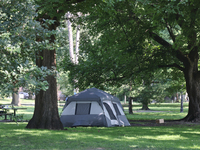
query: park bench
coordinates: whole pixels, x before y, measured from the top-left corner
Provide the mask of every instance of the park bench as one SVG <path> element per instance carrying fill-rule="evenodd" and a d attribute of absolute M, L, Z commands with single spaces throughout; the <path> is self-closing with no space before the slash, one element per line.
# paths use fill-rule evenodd
<path fill-rule="evenodd" d="M 14 113 L 10 113 L 5 111 L 0 111 L 0 117 L 3 116 L 5 116 L 5 120 L 7 120 L 7 116 L 9 116 L 11 121 L 12 119 L 12 117 Z"/>
<path fill-rule="evenodd" d="M 0 111 L 1 109 L 0 113 L 0 117 L 3 116 L 5 116 L 5 120 L 7 120 L 7 116 L 11 117 L 10 118 L 11 121 L 13 118 L 14 117 L 16 117 L 16 111 L 20 109 L 28 109 L 23 107 L 19 108 L 20 107 L 15 108 L 12 104 L 9 108 L 9 105 L 3 106 L 4 105 L 0 105 Z M 8 112 L 11 110 L 14 112 L 12 113 Z"/>

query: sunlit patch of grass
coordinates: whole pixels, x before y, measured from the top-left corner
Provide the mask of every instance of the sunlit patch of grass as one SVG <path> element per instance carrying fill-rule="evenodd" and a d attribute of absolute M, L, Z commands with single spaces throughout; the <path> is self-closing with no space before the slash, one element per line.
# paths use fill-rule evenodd
<path fill-rule="evenodd" d="M 128 114 L 128 108 L 129 107 L 125 106 L 125 112 L 128 119 L 133 120 L 154 120 L 158 119 L 173 120 L 178 120 L 183 118 L 187 115 L 188 109 L 188 103 L 184 103 L 183 111 L 184 112 L 180 113 L 180 103 L 162 103 L 160 104 L 153 104 L 149 105 L 150 111 L 141 111 L 142 106 L 141 104 L 139 105 L 134 104 L 133 107 L 133 114 Z"/>
<path fill-rule="evenodd" d="M 20 103 L 23 104 L 34 104 L 35 102 L 35 100 L 27 99 L 20 99 Z M 1 98 L 0 96 L 0 104 L 11 104 L 11 98 Z"/>
<path fill-rule="evenodd" d="M 152 136 L 154 137 L 150 136 L 142 136 L 142 138 L 147 139 L 160 140 L 160 141 L 165 140 L 163 141 L 168 140 L 172 140 L 170 139 L 177 140 L 184 140 L 189 138 L 180 137 L 182 136 L 179 135 L 161 135 L 157 136 Z"/>
<path fill-rule="evenodd" d="M 133 120 L 154 120 L 158 119 L 173 120 L 177 120 L 185 117 L 187 114 L 186 112 L 182 113 L 175 113 L 167 112 L 169 113 L 163 112 L 159 112 L 151 113 L 147 112 L 143 113 L 135 112 L 132 114 L 128 114 L 126 115 L 128 119 Z"/>

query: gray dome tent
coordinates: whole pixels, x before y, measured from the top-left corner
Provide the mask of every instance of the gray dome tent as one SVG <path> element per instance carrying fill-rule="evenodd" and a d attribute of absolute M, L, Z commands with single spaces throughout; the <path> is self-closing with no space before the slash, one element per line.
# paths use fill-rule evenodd
<path fill-rule="evenodd" d="M 103 126 L 107 127 L 116 126 L 130 126 L 130 124 L 127 119 L 123 111 L 122 105 L 121 104 L 118 98 L 107 93 L 101 90 L 95 88 L 91 88 L 83 91 L 79 93 L 68 98 L 62 112 L 61 117 L 60 119 L 64 127 L 85 126 Z"/>

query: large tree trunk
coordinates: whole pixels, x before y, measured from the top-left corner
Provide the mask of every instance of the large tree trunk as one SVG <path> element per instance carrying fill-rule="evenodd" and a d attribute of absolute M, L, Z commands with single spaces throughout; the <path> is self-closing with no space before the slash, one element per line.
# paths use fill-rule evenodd
<path fill-rule="evenodd" d="M 28 128 L 32 128 L 51 129 L 63 129 L 63 126 L 60 120 L 58 111 L 57 98 L 57 85 L 55 76 L 53 74 L 47 76 L 46 79 L 49 85 L 49 88 L 45 91 L 41 90 L 36 96 L 35 103 L 35 107 L 34 114 L 32 118 L 26 127 Z M 48 69 L 52 69 L 52 67 L 56 67 L 56 54 L 55 50 L 42 50 L 39 54 L 39 56 L 36 61 L 37 66 L 42 67 L 40 66 L 44 66 L 48 68 Z M 49 30 L 56 30 L 57 25 L 55 24 L 49 26 Z M 50 39 L 50 43 L 54 42 L 55 38 L 53 35 L 52 35 Z"/>
<path fill-rule="evenodd" d="M 186 78 L 187 91 L 189 98 L 189 107 L 187 116 L 183 119 L 186 121 L 200 121 L 200 101 L 199 103 L 200 99 L 200 78 L 198 77 L 191 77 L 194 75 L 191 73 L 189 73 L 189 76 L 186 76 L 187 80 Z"/>
<path fill-rule="evenodd" d="M 196 49 L 194 48 L 189 55 L 190 61 L 185 61 L 184 64 L 185 67 L 184 72 L 184 76 L 185 76 L 187 92 L 189 97 L 189 107 L 187 116 L 182 120 L 187 121 L 193 121 L 195 122 L 200 121 L 200 73 L 198 70 L 198 60 L 199 58 L 197 48 Z"/>
<path fill-rule="evenodd" d="M 57 97 L 57 91 L 56 80 L 54 76 L 53 75 L 49 75 L 46 80 L 48 81 L 49 85 L 49 87 L 47 91 L 43 91 L 41 90 L 36 96 L 35 103 L 35 107 L 34 114 L 32 118 L 29 122 L 27 126 L 27 128 L 32 128 L 51 129 L 63 129 L 63 126 L 60 120 L 58 112 Z M 53 52 L 48 50 L 45 52 L 44 53 L 45 55 L 50 52 Z"/>
<path fill-rule="evenodd" d="M 189 107 L 187 116 L 183 119 L 186 121 L 200 121 L 200 101 L 199 103 L 200 99 L 200 81 L 199 77 L 193 77 L 192 78 L 193 74 L 188 75 L 190 76 L 186 76 L 187 79 L 186 80 L 187 90 L 189 98 Z"/>

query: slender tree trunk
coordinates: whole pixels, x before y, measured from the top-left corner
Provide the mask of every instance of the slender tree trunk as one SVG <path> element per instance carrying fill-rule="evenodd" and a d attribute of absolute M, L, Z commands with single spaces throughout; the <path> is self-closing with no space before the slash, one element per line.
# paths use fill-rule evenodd
<path fill-rule="evenodd" d="M 29 92 L 29 97 L 27 98 L 32 99 L 33 99 L 33 93 L 31 92 Z"/>
<path fill-rule="evenodd" d="M 133 99 L 130 95 L 128 99 L 129 99 L 129 114 L 133 114 L 132 105 L 132 103 Z M 132 89 L 132 82 L 130 82 L 129 85 L 129 90 L 131 93 Z"/>
<path fill-rule="evenodd" d="M 177 92 L 176 95 L 176 102 L 179 102 L 179 96 Z"/>
<path fill-rule="evenodd" d="M 75 63 L 78 64 L 78 60 L 79 48 L 80 32 L 80 27 L 78 24 L 77 28 L 76 37 L 76 51 L 75 49 L 76 53 L 75 58 Z"/>
<path fill-rule="evenodd" d="M 71 21 L 68 19 L 70 19 L 72 15 L 69 11 L 67 14 L 66 12 L 67 22 L 68 30 L 69 44 L 69 50 L 70 58 L 72 63 L 75 63 L 74 56 L 73 41 L 73 34 L 72 30 Z"/>
<path fill-rule="evenodd" d="M 129 97 L 129 114 L 133 114 L 132 105 L 132 97 Z"/>
<path fill-rule="evenodd" d="M 75 52 L 75 56 L 74 54 L 73 39 L 73 35 L 71 23 L 70 19 L 72 16 L 72 15 L 69 11 L 67 14 L 66 12 L 67 24 L 68 28 L 69 44 L 69 50 L 71 62 L 75 64 L 78 64 L 78 58 L 79 48 L 80 32 L 80 28 L 79 30 L 80 26 L 79 25 L 77 26 L 76 37 L 76 43 Z M 74 94 L 77 93 L 78 93 L 79 89 L 77 88 L 74 89 Z M 76 80 L 73 82 L 77 82 Z"/>
<path fill-rule="evenodd" d="M 35 104 L 35 108 L 33 116 L 26 127 L 28 128 L 32 128 L 51 129 L 55 129 L 60 130 L 58 129 L 63 129 L 63 126 L 60 120 L 58 111 L 57 98 L 57 85 L 55 75 L 47 75 L 46 80 L 49 85 L 49 87 L 46 91 L 40 90 L 39 94 L 36 95 Z M 44 66 L 48 68 L 48 69 L 52 69 L 52 67 L 56 68 L 56 54 L 55 50 L 42 50 L 38 55 L 36 62 L 36 65 L 40 67 Z M 56 21 L 55 23 L 49 26 L 49 30 L 55 30 L 59 23 Z M 50 39 L 50 43 L 53 43 L 55 39 L 54 35 L 51 35 Z"/>
<path fill-rule="evenodd" d="M 124 97 L 124 104 L 126 104 L 126 94 Z"/>
<path fill-rule="evenodd" d="M 79 30 L 80 26 L 78 24 L 76 34 L 76 46 L 75 53 L 76 51 L 75 56 L 75 64 L 78 64 L 78 60 L 79 48 L 80 32 L 80 28 Z M 76 94 L 77 93 L 79 92 L 79 88 L 74 89 Z M 76 79 L 75 82 L 78 82 Z"/>
<path fill-rule="evenodd" d="M 18 91 L 18 89 L 16 88 L 12 91 L 14 91 L 12 94 L 12 100 L 11 104 L 15 105 L 16 106 L 20 106 L 21 105 L 19 96 Z"/>

